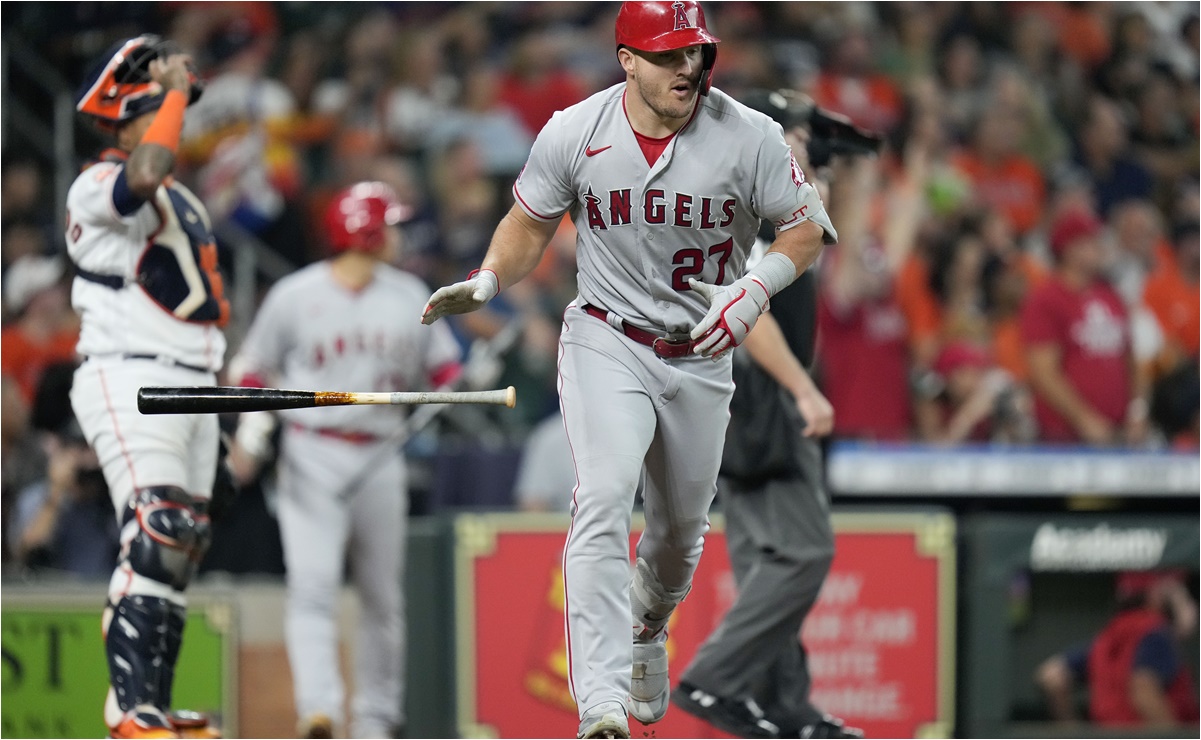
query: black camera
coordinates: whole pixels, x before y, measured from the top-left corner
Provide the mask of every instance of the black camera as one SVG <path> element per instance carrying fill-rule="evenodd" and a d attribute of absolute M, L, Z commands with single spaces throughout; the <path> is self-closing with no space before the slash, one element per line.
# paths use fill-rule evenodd
<path fill-rule="evenodd" d="M 815 167 L 825 166 L 836 155 L 864 155 L 878 153 L 884 140 L 882 136 L 856 126 L 845 116 L 820 108 L 809 96 L 787 89 L 772 90 L 754 89 L 743 96 L 741 102 L 751 108 L 769 116 L 787 130 L 796 126 L 806 127 L 811 133 L 807 148 L 810 163 Z"/>

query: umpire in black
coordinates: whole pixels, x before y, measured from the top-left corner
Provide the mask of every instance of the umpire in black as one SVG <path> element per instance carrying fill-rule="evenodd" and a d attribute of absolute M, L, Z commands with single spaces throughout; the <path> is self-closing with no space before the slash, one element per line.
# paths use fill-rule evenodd
<path fill-rule="evenodd" d="M 801 624 L 815 602 L 834 556 L 834 540 L 818 438 L 831 432 L 835 412 L 804 369 L 813 360 L 817 291 L 813 269 L 772 298 L 771 312 L 763 315 L 734 358 L 734 394 L 717 494 L 725 514 L 728 551 L 739 591 L 735 602 L 684 672 L 671 699 L 679 708 L 739 737 L 863 737 L 861 732 L 818 710 L 809 701 L 810 682 L 805 653 L 799 639 Z M 874 139 L 813 107 L 807 98 L 785 91 L 755 91 L 742 101 L 780 122 L 803 171 L 811 175 L 810 160 L 828 160 L 831 153 L 851 154 L 875 148 Z M 771 224 L 763 224 L 767 235 L 759 241 L 770 243 Z"/>

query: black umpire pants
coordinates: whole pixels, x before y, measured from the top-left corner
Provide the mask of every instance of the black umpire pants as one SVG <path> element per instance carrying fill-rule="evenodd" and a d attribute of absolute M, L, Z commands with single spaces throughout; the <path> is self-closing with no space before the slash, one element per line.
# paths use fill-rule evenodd
<path fill-rule="evenodd" d="M 810 683 L 806 656 L 798 638 L 802 622 L 814 604 L 833 559 L 834 543 L 828 497 L 822 482 L 821 448 L 815 440 L 798 436 L 797 454 L 800 474 L 748 484 L 723 475 L 718 481 L 718 497 L 725 514 L 728 549 L 738 589 L 737 598 L 717 629 L 706 640 L 680 679 L 712 694 L 734 699 L 753 698 L 770 720 L 783 725 L 801 726 L 818 721 L 822 715 L 808 702 Z"/>

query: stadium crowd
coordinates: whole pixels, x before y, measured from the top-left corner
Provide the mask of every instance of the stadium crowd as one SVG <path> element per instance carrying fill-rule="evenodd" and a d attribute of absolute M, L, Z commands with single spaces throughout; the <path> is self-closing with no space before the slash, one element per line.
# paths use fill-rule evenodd
<path fill-rule="evenodd" d="M 1198 140 L 1198 14 L 1194 3 L 730 3 L 708 5 L 709 26 L 721 39 L 714 84 L 737 98 L 755 88 L 792 88 L 886 138 L 879 157 L 836 158 L 819 174 L 831 180 L 831 214 L 842 238 L 819 263 L 819 347 L 815 376 L 836 409 L 836 438 L 880 441 L 1046 443 L 1196 449 L 1198 445 Z M 179 174 L 203 199 L 216 221 L 237 224 L 297 267 L 323 257 L 320 218 L 331 195 L 350 181 L 375 178 L 391 184 L 411 208 L 400 265 L 436 287 L 458 280 L 480 261 L 536 134 L 553 113 L 622 80 L 612 57 L 615 3 L 161 3 L 28 5 L 5 15 L 5 38 L 18 35 L 68 80 L 82 79 L 85 65 L 117 38 L 159 32 L 193 54 L 207 89 L 187 115 Z M 91 461 L 72 430 L 65 396 L 77 325 L 69 303 L 70 275 L 50 189 L 56 165 L 8 139 L 0 184 L 3 261 L 3 481 L 5 557 L 31 562 L 68 540 L 74 549 L 106 546 L 68 532 L 100 518 Z M 565 220 L 538 270 L 483 311 L 459 318 L 453 327 L 466 348 L 518 321 L 519 338 L 505 355 L 500 383 L 518 385 L 521 403 L 502 428 L 515 448 L 556 406 L 554 375 L 561 310 L 574 296 L 574 228 Z M 76 168 L 101 144 L 80 124 Z"/>

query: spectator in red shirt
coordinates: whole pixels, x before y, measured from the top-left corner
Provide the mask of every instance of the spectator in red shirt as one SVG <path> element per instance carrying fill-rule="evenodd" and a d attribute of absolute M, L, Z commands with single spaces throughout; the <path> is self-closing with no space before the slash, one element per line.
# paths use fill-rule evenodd
<path fill-rule="evenodd" d="M 45 368 L 54 363 L 74 360 L 79 328 L 77 317 L 70 307 L 68 289 L 63 281 L 64 267 L 62 260 L 56 257 L 25 256 L 15 262 L 5 274 L 3 288 L 5 309 L 18 318 L 0 334 L 0 369 L 17 382 L 26 403 L 31 403 Z"/>
<path fill-rule="evenodd" d="M 508 71 L 500 78 L 498 102 L 508 107 L 520 118 L 530 136 L 536 135 L 556 111 L 562 110 L 584 99 L 589 94 L 582 81 L 561 65 L 561 47 L 553 37 L 544 33 L 532 33 L 514 43 Z"/>
<path fill-rule="evenodd" d="M 920 215 L 927 154 L 912 150 L 907 158 L 905 178 L 891 187 L 883 223 L 878 227 L 872 226 L 873 203 L 878 193 L 881 164 L 876 158 L 859 157 L 851 161 L 843 172 L 836 168 L 830 200 L 840 227 L 839 247 L 824 258 L 818 304 L 818 352 L 823 391 L 837 411 L 834 435 L 875 440 L 903 440 L 911 435 L 912 413 L 909 390 L 910 324 L 898 299 L 898 275 L 912 249 Z"/>
<path fill-rule="evenodd" d="M 1036 416 L 1043 441 L 1105 445 L 1117 443 L 1124 424 L 1127 442 L 1140 442 L 1145 435 L 1148 409 L 1145 394 L 1135 392 L 1128 312 L 1117 292 L 1102 280 L 1103 253 L 1099 238 L 1103 224 L 1089 212 L 1070 210 L 1062 214 L 1052 225 L 1050 242 L 1057 261 L 1056 271 L 1027 298 L 1022 317 L 1022 331 L 1027 350 L 1030 383 L 1036 394 Z"/>
<path fill-rule="evenodd" d="M 1183 581 L 1183 573 L 1170 571 L 1133 571 L 1120 574 L 1116 580 L 1117 613 L 1091 642 L 1046 659 L 1034 676 L 1047 698 L 1052 718 L 1063 723 L 1076 720 L 1074 689 L 1079 682 L 1088 685 L 1088 718 L 1101 726 L 1158 729 L 1192 725 L 1195 731 L 1198 720 L 1197 689 L 1179 643 L 1193 634 L 1197 624 L 1197 606 Z"/>

